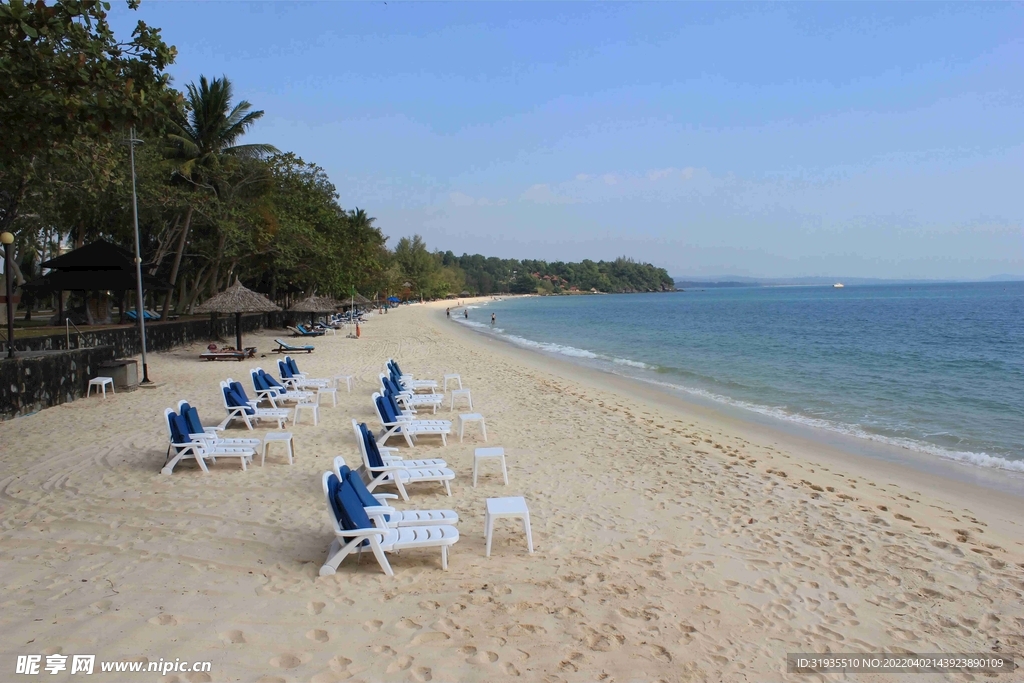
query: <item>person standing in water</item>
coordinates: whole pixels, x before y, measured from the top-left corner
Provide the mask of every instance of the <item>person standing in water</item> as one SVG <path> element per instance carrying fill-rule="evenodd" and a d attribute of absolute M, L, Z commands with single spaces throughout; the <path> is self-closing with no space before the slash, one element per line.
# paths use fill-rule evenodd
<path fill-rule="evenodd" d="M 496 314 L 492 312 L 491 321 L 492 326 L 495 324 L 496 320 Z"/>
<path fill-rule="evenodd" d="M 450 307 L 446 308 L 446 316 L 449 320 L 450 318 Z"/>
<path fill-rule="evenodd" d="M 467 320 L 468 319 L 468 308 L 464 310 L 464 316 Z"/>

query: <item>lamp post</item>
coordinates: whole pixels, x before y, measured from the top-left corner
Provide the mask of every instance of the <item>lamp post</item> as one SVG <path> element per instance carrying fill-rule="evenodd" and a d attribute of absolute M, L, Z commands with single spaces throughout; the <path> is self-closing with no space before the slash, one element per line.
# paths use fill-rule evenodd
<path fill-rule="evenodd" d="M 13 258 L 13 249 L 14 235 L 9 232 L 4 232 L 0 234 L 0 242 L 4 247 L 4 258 L 6 290 L 7 334 L 8 339 L 7 343 L 8 353 L 8 358 L 14 358 L 14 340 L 13 277 L 13 270 L 12 266 Z"/>
<path fill-rule="evenodd" d="M 140 384 L 145 385 L 152 384 L 148 374 L 148 366 L 147 359 L 143 286 L 138 218 L 135 165 L 134 160 L 134 148 L 137 143 L 141 145 L 142 141 L 135 138 L 135 130 L 133 126 L 130 130 L 130 137 L 129 141 L 132 178 L 133 212 L 135 255 L 137 282 L 137 300 L 136 309 L 141 339 L 143 378 Z"/>

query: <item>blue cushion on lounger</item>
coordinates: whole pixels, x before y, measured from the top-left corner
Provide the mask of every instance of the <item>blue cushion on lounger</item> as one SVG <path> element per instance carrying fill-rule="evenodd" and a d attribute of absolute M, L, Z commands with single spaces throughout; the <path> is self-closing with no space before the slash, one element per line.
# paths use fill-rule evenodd
<path fill-rule="evenodd" d="M 301 373 L 300 372 L 295 361 L 290 356 L 285 359 L 293 375 L 297 375 Z"/>
<path fill-rule="evenodd" d="M 398 406 L 397 402 L 392 394 L 389 392 L 385 394 L 385 399 L 388 403 L 393 413 L 396 417 L 402 414 L 401 408 Z"/>
<path fill-rule="evenodd" d="M 371 430 L 363 422 L 360 426 L 367 454 L 367 459 L 371 468 L 377 468 L 385 466 L 377 446 L 376 441 Z"/>
<path fill-rule="evenodd" d="M 290 368 L 287 363 L 283 360 L 279 360 L 278 363 L 281 377 L 287 379 L 293 377 L 292 372 Z"/>
<path fill-rule="evenodd" d="M 238 382 L 236 381 L 231 383 L 231 387 L 233 391 L 237 393 L 243 400 L 246 403 L 250 400 L 244 390 L 243 386 Z"/>
<path fill-rule="evenodd" d="M 365 510 L 353 488 L 346 482 L 341 482 L 335 496 L 339 510 L 339 520 L 344 529 L 349 530 L 372 528 L 372 524 Z"/>
<path fill-rule="evenodd" d="M 169 417 L 172 437 L 175 443 L 182 444 L 190 443 L 191 439 L 187 436 L 188 432 L 188 428 L 184 420 L 180 415 L 170 413 Z"/>
<path fill-rule="evenodd" d="M 254 370 L 251 375 L 255 389 L 258 391 L 263 391 L 269 389 L 269 388 L 259 373 Z"/>
<path fill-rule="evenodd" d="M 225 389 L 228 405 L 232 407 L 245 407 L 245 413 L 252 416 L 255 412 L 244 397 L 232 388 Z"/>
<path fill-rule="evenodd" d="M 270 375 L 265 372 L 266 371 L 261 371 L 261 375 L 268 387 L 277 389 L 282 390 L 284 389 L 283 385 Z"/>
<path fill-rule="evenodd" d="M 375 498 L 355 471 L 350 470 L 346 473 L 342 472 L 346 482 L 350 485 L 357 495 L 364 508 L 369 507 L 379 507 L 383 505 Z M 385 522 L 390 521 L 390 515 L 384 514 Z"/>
<path fill-rule="evenodd" d="M 335 518 L 341 525 L 341 519 L 342 519 L 340 507 L 337 498 L 338 489 L 340 486 L 340 482 L 337 476 L 332 473 L 328 479 L 328 494 Z"/>
<path fill-rule="evenodd" d="M 377 397 L 376 403 L 386 423 L 392 424 L 397 422 L 397 418 L 394 413 L 393 413 L 389 404 L 383 397 Z"/>
<path fill-rule="evenodd" d="M 199 417 L 197 409 L 186 404 L 181 405 L 181 413 L 185 421 L 189 434 L 203 434 L 205 431 Z"/>

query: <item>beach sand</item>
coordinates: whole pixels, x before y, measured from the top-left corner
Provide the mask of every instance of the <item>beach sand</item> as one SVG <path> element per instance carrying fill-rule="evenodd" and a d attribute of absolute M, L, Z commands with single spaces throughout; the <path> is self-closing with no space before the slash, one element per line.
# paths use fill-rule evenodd
<path fill-rule="evenodd" d="M 230 375 L 249 388 L 248 368 L 277 369 L 274 356 L 240 364 L 198 362 L 199 346 L 150 355 L 150 371 L 161 387 L 78 401 L 0 424 L 0 652 L 0 680 L 13 680 L 16 654 L 96 654 L 99 660 L 210 660 L 210 674 L 97 675 L 97 680 L 224 681 L 478 681 L 519 677 L 531 681 L 694 681 L 902 680 L 894 675 L 806 676 L 785 673 L 786 652 L 1024 652 L 1024 507 L 1020 499 L 878 463 L 844 460 L 842 454 L 700 411 L 631 382 L 508 346 L 444 320 L 443 304 L 407 307 L 371 318 L 358 341 L 340 335 L 316 340 L 316 353 L 295 358 L 311 376 L 358 375 L 353 392 L 322 408 L 320 425 L 288 427 L 295 434 L 296 463 L 289 467 L 280 449 L 247 472 L 223 458 L 204 476 L 193 462 L 161 476 L 167 440 L 162 410 L 188 398 L 211 425 L 224 415 L 216 383 Z M 506 488 L 494 463 L 484 466 L 479 488 L 471 488 L 473 448 L 483 445 L 475 431 L 443 448 L 426 439 L 406 457 L 443 457 L 458 474 L 450 499 L 438 484 L 415 485 L 404 508 L 457 510 L 461 537 L 442 572 L 439 551 L 424 548 L 389 556 L 397 576 L 386 578 L 372 557 L 346 559 L 334 576 L 317 576 L 332 539 L 320 478 L 336 454 L 359 464 L 351 418 L 377 426 L 368 397 L 388 356 L 417 376 L 439 379 L 444 372 L 458 372 L 487 421 L 489 444 L 507 451 L 510 483 Z M 523 533 L 511 522 L 498 522 L 491 558 L 484 558 L 484 499 L 523 494 L 529 502 L 536 553 L 527 555 Z M 964 675 L 922 674 L 913 681 L 972 680 Z M 268 351 L 273 332 L 245 339 Z M 1019 672 L 997 680 L 1023 680 Z"/>

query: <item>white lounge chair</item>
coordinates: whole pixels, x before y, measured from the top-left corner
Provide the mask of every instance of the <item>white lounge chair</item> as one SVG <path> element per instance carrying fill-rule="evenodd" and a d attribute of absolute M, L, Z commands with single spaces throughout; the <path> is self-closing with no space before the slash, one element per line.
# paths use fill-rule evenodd
<path fill-rule="evenodd" d="M 437 393 L 421 394 L 400 390 L 386 373 L 379 373 L 379 378 L 382 394 L 391 393 L 399 404 L 415 414 L 417 407 L 432 407 L 432 412 L 436 413 L 438 407 L 442 406 L 446 395 Z"/>
<path fill-rule="evenodd" d="M 253 430 L 253 423 L 263 419 L 276 421 L 280 430 L 291 414 L 288 409 L 277 408 L 257 408 L 257 401 L 250 401 L 241 388 L 241 384 L 229 378 L 225 381 L 220 382 L 221 395 L 227 412 L 227 417 L 220 426 L 224 427 L 233 420 L 239 419 L 243 421 L 249 429 Z"/>
<path fill-rule="evenodd" d="M 280 407 L 278 403 L 290 402 L 294 403 L 311 402 L 315 401 L 313 392 L 295 390 L 287 388 L 259 367 L 250 371 L 255 392 L 259 399 L 268 401 L 274 409 Z"/>
<path fill-rule="evenodd" d="M 323 378 L 310 378 L 304 373 L 300 373 L 294 360 L 290 356 L 286 356 L 283 360 L 278 360 L 279 371 L 281 376 L 281 382 L 287 386 L 299 389 L 312 388 L 316 389 L 330 387 L 332 383 L 331 380 Z"/>
<path fill-rule="evenodd" d="M 210 473 L 206 464 L 207 458 L 215 464 L 217 456 L 228 458 L 239 457 L 243 471 L 247 469 L 247 465 L 255 455 L 255 451 L 251 448 L 239 447 L 215 447 L 201 440 L 193 440 L 186 434 L 187 426 L 183 418 L 168 407 L 163 415 L 167 426 L 170 440 L 167 459 L 161 470 L 162 474 L 170 475 L 177 464 L 184 459 L 195 459 L 204 473 Z"/>
<path fill-rule="evenodd" d="M 376 448 L 376 443 L 368 429 L 365 434 L 357 424 L 355 433 L 360 440 L 360 451 L 365 468 L 371 479 L 367 487 L 371 491 L 381 484 L 394 484 L 404 500 L 409 500 L 406 485 L 417 483 L 441 482 L 448 496 L 451 496 L 450 482 L 455 479 L 455 472 L 446 467 L 433 465 L 416 467 L 410 465 L 417 461 L 403 461 L 385 460 Z"/>
<path fill-rule="evenodd" d="M 389 528 L 383 518 L 385 514 L 378 509 L 368 511 L 361 503 L 355 491 L 347 482 L 341 482 L 333 472 L 325 472 L 322 477 L 322 485 L 335 537 L 329 550 L 327 559 L 318 572 L 320 576 L 333 575 L 345 557 L 368 546 L 386 575 L 394 577 L 394 572 L 385 554 L 387 552 L 427 547 L 440 547 L 442 554 L 442 568 L 446 570 L 448 563 L 448 549 L 458 541 L 459 533 L 456 527 L 448 525 L 412 526 Z"/>
<path fill-rule="evenodd" d="M 372 508 L 379 507 L 385 515 L 385 521 L 388 527 L 394 528 L 406 526 L 419 526 L 443 524 L 457 524 L 459 520 L 457 513 L 452 510 L 397 510 L 388 504 L 387 500 L 398 498 L 397 494 L 375 494 L 371 493 L 357 472 L 347 467 L 342 456 L 336 456 L 333 463 L 333 473 L 341 480 L 349 482 L 368 511 Z"/>
<path fill-rule="evenodd" d="M 363 461 L 367 462 L 368 458 L 375 458 L 379 456 L 383 463 L 415 468 L 447 468 L 446 460 L 440 458 L 422 459 L 403 459 L 398 449 L 378 445 L 371 430 L 364 424 L 360 424 L 353 419 L 352 424 L 357 442 L 360 447 Z M 372 454 L 367 452 L 367 448 L 373 450 Z"/>
<path fill-rule="evenodd" d="M 441 437 L 443 445 L 447 446 L 447 435 L 451 433 L 451 422 L 442 420 L 415 420 L 405 415 L 396 415 L 386 398 L 375 392 L 372 396 L 374 409 L 385 431 L 377 439 L 376 443 L 383 446 L 390 437 L 401 435 L 410 447 L 414 447 L 416 437 L 428 435 Z"/>
<path fill-rule="evenodd" d="M 262 450 L 263 442 L 260 438 L 227 438 L 220 435 L 223 430 L 221 426 L 207 427 L 202 425 L 197 409 L 186 401 L 180 400 L 177 406 L 178 413 L 183 419 L 188 429 L 188 436 L 194 441 L 200 441 L 212 447 L 233 447 L 250 448 L 256 451 Z"/>
<path fill-rule="evenodd" d="M 416 392 L 426 391 L 431 393 L 435 392 L 438 386 L 438 381 L 422 379 L 417 380 L 411 375 L 403 373 L 397 363 L 394 359 L 388 359 L 385 370 L 397 381 L 401 388 L 409 391 Z"/>

